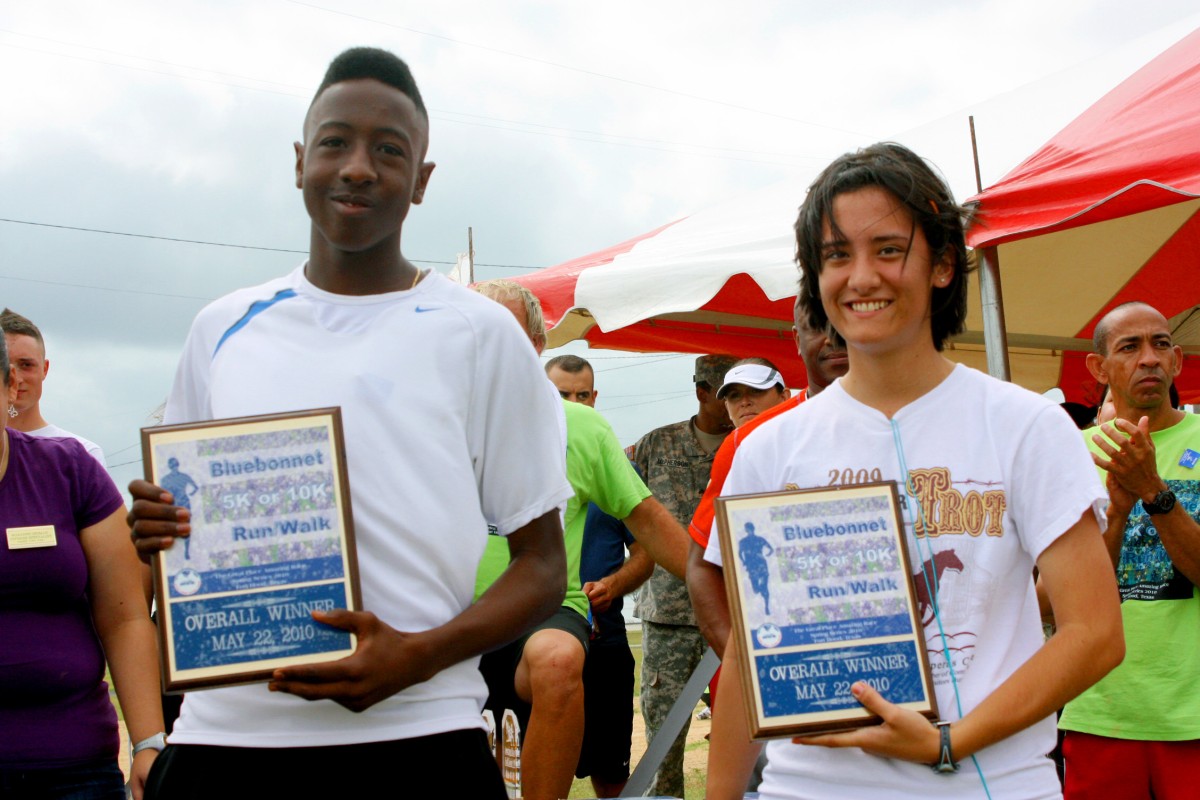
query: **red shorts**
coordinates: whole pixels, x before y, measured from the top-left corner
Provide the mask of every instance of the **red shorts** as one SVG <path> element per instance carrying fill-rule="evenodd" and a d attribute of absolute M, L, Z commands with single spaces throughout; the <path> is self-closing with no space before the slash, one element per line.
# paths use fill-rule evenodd
<path fill-rule="evenodd" d="M 1193 800 L 1198 796 L 1197 775 L 1200 771 L 1200 740 L 1172 741 L 1164 742 L 1117 739 L 1066 730 L 1063 747 L 1065 770 L 1064 800 L 1151 800 Z"/>

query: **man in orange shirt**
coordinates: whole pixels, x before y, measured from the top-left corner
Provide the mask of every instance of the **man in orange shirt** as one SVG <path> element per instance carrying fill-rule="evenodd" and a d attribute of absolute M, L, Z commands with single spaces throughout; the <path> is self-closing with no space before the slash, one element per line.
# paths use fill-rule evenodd
<path fill-rule="evenodd" d="M 740 423 L 735 415 L 737 407 L 729 410 L 737 428 L 724 441 L 715 456 L 708 486 L 689 526 L 691 539 L 687 569 L 687 585 L 700 630 L 709 644 L 722 657 L 730 629 L 730 615 L 721 568 L 704 560 L 703 555 L 709 539 L 714 519 L 713 501 L 720 495 L 738 447 L 752 431 L 768 420 L 795 407 L 846 373 L 849 366 L 844 348 L 834 345 L 823 331 L 813 331 L 806 326 L 802 299 L 798 296 L 795 307 L 793 333 L 809 379 L 809 387 L 787 400 L 786 391 L 779 393 L 775 405 L 765 410 L 748 413 L 751 403 L 746 399 L 746 410 Z M 747 359 L 731 370 L 718 394 L 728 402 L 735 392 L 739 397 L 750 394 L 743 387 L 763 391 L 760 397 L 773 398 L 775 381 L 768 380 L 766 386 L 758 386 L 765 376 L 750 375 L 758 365 L 755 359 Z M 748 374 L 739 379 L 735 374 L 740 370 Z M 712 683 L 715 699 L 715 677 Z"/>

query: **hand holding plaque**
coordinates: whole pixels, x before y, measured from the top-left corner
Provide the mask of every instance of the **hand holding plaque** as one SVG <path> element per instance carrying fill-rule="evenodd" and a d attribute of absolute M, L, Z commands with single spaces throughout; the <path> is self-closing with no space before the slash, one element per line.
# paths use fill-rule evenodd
<path fill-rule="evenodd" d="M 844 747 L 857 748 L 873 755 L 927 764 L 936 762 L 940 747 L 940 736 L 936 727 L 931 725 L 926 716 L 890 702 L 863 680 L 852 685 L 850 691 L 868 713 L 881 720 L 880 724 L 842 732 L 810 735 L 795 737 L 792 741 L 797 744 L 831 747 Z"/>
<path fill-rule="evenodd" d="M 130 485 L 136 499 L 129 513 L 134 541 L 143 556 L 152 552 L 165 689 L 170 692 L 265 680 L 280 666 L 327 661 L 356 653 L 354 633 L 314 621 L 313 612 L 361 609 L 339 409 L 322 410 L 142 429 L 147 481 Z"/>
<path fill-rule="evenodd" d="M 760 738 L 861 728 L 886 721 L 878 710 L 897 711 L 896 723 L 906 730 L 916 718 L 932 733 L 926 720 L 938 717 L 923 635 L 894 484 L 885 482 L 858 486 L 718 498 L 716 505 L 728 594 L 751 736 Z M 854 687 L 861 681 L 885 699 L 874 711 L 860 703 Z M 881 730 L 867 736 L 885 737 L 889 730 Z"/>
<path fill-rule="evenodd" d="M 314 618 L 321 623 L 353 633 L 357 642 L 355 654 L 336 661 L 283 667 L 275 670 L 268 688 L 272 691 L 287 692 L 308 700 L 330 699 L 353 711 L 362 711 L 380 701 L 410 686 L 427 680 L 440 669 L 422 642 L 429 633 L 411 633 L 398 631 L 379 620 L 373 613 L 336 610 L 328 612 L 315 612 Z"/>

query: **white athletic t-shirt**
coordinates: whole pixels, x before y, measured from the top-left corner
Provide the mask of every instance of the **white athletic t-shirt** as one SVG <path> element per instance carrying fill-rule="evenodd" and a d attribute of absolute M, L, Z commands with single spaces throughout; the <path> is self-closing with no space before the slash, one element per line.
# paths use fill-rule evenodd
<path fill-rule="evenodd" d="M 474 577 L 491 522 L 505 535 L 565 503 L 574 494 L 565 477 L 558 404 L 529 341 L 505 308 L 434 273 L 411 290 L 368 296 L 330 295 L 307 282 L 302 266 L 287 276 L 219 299 L 200 312 L 190 332 L 166 409 L 165 424 L 334 406 L 341 406 L 364 608 L 399 631 L 423 631 L 450 621 L 471 603 Z M 321 746 L 393 740 L 480 726 L 486 687 L 471 658 L 358 714 L 329 701 L 310 702 L 256 685 L 189 692 L 170 741 L 178 743 L 257 747 Z"/>
<path fill-rule="evenodd" d="M 53 424 L 49 424 L 34 431 L 29 431 L 28 435 L 49 438 L 71 438 L 80 442 L 88 453 L 103 467 L 107 469 L 106 461 L 101 447 L 93 442 Z"/>
<path fill-rule="evenodd" d="M 1044 398 L 960 365 L 939 386 L 895 414 L 904 460 L 915 485 L 930 535 L 923 537 L 919 556 L 912 539 L 918 504 L 909 502 L 907 536 L 913 572 L 933 553 L 935 562 L 944 566 L 936 590 L 964 716 L 972 710 L 1041 646 L 1043 637 L 1032 577 L 1035 558 L 1092 507 L 1100 523 L 1106 496 L 1078 432 L 1067 415 Z M 838 381 L 804 404 L 761 426 L 738 450 L 723 493 L 729 495 L 901 478 L 900 460 L 892 424 L 884 415 L 849 396 Z M 977 770 L 968 758 L 955 776 L 936 775 L 928 766 L 872 756 L 856 749 L 827 749 L 775 741 L 768 745 L 768 769 L 760 790 L 762 798 L 984 798 Z M 993 798 L 1060 798 L 1054 766 L 1046 756 L 1055 745 L 1055 722 L 1052 716 L 976 754 Z M 960 718 L 936 620 L 922 603 L 927 645 L 942 719 Z M 719 537 L 712 537 L 705 558 L 720 565 Z M 776 559 L 769 559 L 772 581 L 781 580 Z"/>

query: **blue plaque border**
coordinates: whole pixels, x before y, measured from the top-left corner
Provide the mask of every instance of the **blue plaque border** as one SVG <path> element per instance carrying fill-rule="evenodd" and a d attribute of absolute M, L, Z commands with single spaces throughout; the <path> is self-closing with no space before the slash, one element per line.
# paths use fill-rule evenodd
<path fill-rule="evenodd" d="M 180 563 L 181 538 L 169 550 L 155 555 L 151 563 L 157 603 L 163 692 L 173 693 L 269 680 L 276 667 L 325 662 L 353 654 L 357 644 L 353 634 L 315 622 L 310 611 L 337 608 L 362 610 L 362 604 L 340 407 L 333 407 L 141 429 L 145 479 L 162 486 L 192 511 L 192 537 L 219 535 L 237 541 L 215 555 L 204 548 L 195 562 Z M 209 473 L 191 469 L 199 481 L 179 469 L 185 453 L 212 466 Z"/>
<path fill-rule="evenodd" d="M 881 723 L 848 693 L 851 683 L 865 679 L 890 700 L 936 721 L 939 715 L 914 585 L 897 485 L 890 480 L 849 485 L 724 497 L 715 500 L 717 533 L 720 537 L 733 633 L 750 736 L 762 739 L 844 730 Z"/>

